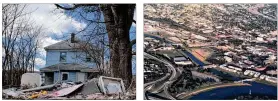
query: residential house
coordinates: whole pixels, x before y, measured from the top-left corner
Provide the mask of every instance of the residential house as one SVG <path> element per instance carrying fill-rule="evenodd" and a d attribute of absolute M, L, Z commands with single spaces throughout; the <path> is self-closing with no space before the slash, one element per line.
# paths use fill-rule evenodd
<path fill-rule="evenodd" d="M 44 48 L 46 51 L 46 63 L 45 67 L 40 69 L 40 70 L 42 74 L 42 82 L 47 85 L 55 83 L 59 81 L 64 82 L 76 82 L 80 81 L 83 82 L 87 80 L 87 79 L 95 76 L 98 74 L 98 70 L 95 65 L 95 64 L 92 60 L 92 58 L 81 48 L 84 48 L 85 44 L 86 43 L 79 40 L 79 39 L 75 37 L 75 34 L 71 34 L 71 38 L 48 46 Z"/>

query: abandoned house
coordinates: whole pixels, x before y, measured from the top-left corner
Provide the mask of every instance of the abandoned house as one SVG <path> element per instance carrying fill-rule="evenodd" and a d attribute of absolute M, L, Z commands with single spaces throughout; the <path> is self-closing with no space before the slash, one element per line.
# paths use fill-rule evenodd
<path fill-rule="evenodd" d="M 75 37 L 75 34 L 71 34 L 71 38 L 67 40 L 63 40 L 63 41 L 50 45 L 44 48 L 46 51 L 46 63 L 45 67 L 40 69 L 42 77 L 42 83 L 46 85 L 52 84 L 58 82 L 58 81 L 65 82 L 76 82 L 80 81 L 83 82 L 90 78 L 95 77 L 98 73 L 98 71 L 96 67 L 94 62 L 93 62 L 91 57 L 82 49 L 81 50 L 82 46 L 86 46 L 84 42 L 80 41 L 79 39 Z"/>

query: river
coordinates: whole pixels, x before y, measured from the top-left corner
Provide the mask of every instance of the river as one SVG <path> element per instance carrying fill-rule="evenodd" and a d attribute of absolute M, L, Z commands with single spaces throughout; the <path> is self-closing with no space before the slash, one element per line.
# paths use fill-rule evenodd
<path fill-rule="evenodd" d="M 277 87 L 260 83 L 254 82 L 248 82 L 253 86 L 236 86 L 221 88 L 214 89 L 209 91 L 203 92 L 193 96 L 190 98 L 188 99 L 193 100 L 224 100 L 233 99 L 238 96 L 245 95 L 249 95 L 251 92 L 251 95 L 260 95 L 272 97 L 273 98 L 274 96 L 276 100 L 277 98 Z"/>

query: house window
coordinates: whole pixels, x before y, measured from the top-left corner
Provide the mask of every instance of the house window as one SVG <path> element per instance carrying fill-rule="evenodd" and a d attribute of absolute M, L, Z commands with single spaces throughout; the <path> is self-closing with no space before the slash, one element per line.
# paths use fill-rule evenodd
<path fill-rule="evenodd" d="M 60 52 L 60 62 L 66 62 L 66 52 Z"/>
<path fill-rule="evenodd" d="M 91 62 L 91 58 L 90 55 L 86 55 L 86 62 Z"/>
<path fill-rule="evenodd" d="M 68 80 L 68 73 L 62 73 L 62 78 L 63 82 L 64 80 Z"/>

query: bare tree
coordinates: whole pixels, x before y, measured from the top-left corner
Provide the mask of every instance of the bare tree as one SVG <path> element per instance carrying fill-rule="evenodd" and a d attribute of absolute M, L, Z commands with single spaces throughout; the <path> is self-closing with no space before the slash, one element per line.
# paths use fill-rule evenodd
<path fill-rule="evenodd" d="M 96 35 L 100 35 L 103 34 L 108 33 L 108 42 L 109 50 L 110 66 L 109 66 L 112 72 L 111 73 L 113 77 L 118 77 L 124 79 L 125 83 L 125 84 L 129 85 L 131 81 L 132 77 L 132 47 L 136 42 L 136 40 L 130 40 L 129 30 L 130 30 L 133 21 L 135 23 L 137 22 L 133 19 L 135 7 L 135 4 L 74 4 L 69 7 L 70 6 L 64 6 L 57 4 L 55 4 L 58 8 L 73 12 L 73 14 L 79 14 L 78 16 L 81 18 L 85 19 L 89 24 L 88 25 L 84 30 L 91 30 L 91 33 L 88 33 L 90 37 L 96 37 Z M 98 24 L 103 24 L 106 26 L 100 30 L 105 30 L 100 32 L 97 30 L 101 29 L 96 26 Z"/>
<path fill-rule="evenodd" d="M 26 12 L 26 9 L 27 5 L 15 4 L 3 4 L 2 17 L 2 47 L 3 53 L 2 60 L 3 72 L 2 70 L 3 76 L 2 77 L 3 86 L 8 85 L 15 86 L 19 86 L 20 82 L 21 75 L 29 71 L 29 72 L 33 72 L 35 67 L 35 59 L 37 55 L 37 52 L 39 44 L 38 37 L 42 31 L 42 27 L 40 26 L 36 26 L 31 20 L 31 19 L 27 16 L 31 14 L 31 12 Z"/>
<path fill-rule="evenodd" d="M 101 36 L 92 37 L 88 37 L 85 39 L 86 40 L 81 42 L 81 47 L 78 48 L 80 49 L 88 55 L 96 65 L 96 66 L 102 75 L 111 76 L 109 70 L 107 70 L 108 66 L 106 66 L 107 64 L 105 62 L 106 59 L 109 58 L 106 53 L 107 53 L 108 49 L 105 45 L 106 43 L 104 36 L 105 37 L 104 35 L 99 35 Z M 87 61 L 86 59 L 82 61 Z"/>

